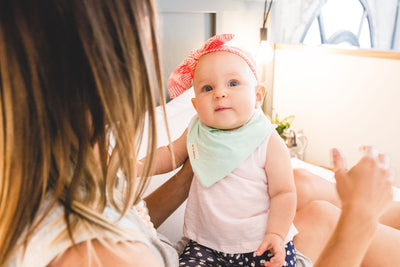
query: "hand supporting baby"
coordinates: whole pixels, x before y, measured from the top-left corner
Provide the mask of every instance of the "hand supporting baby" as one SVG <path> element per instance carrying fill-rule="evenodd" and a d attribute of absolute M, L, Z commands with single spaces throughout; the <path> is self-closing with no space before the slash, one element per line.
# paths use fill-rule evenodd
<path fill-rule="evenodd" d="M 257 250 L 256 253 L 257 256 L 261 256 L 265 251 L 270 250 L 273 255 L 273 256 L 270 260 L 265 262 L 265 266 L 268 267 L 279 267 L 283 266 L 285 259 L 286 254 L 285 251 L 285 246 L 284 241 L 280 235 L 273 233 L 267 233 L 265 236 L 263 241 Z"/>

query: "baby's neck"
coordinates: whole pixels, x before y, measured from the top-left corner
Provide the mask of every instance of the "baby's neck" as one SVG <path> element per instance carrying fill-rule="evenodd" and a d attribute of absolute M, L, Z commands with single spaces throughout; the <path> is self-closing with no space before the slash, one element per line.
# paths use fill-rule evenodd
<path fill-rule="evenodd" d="M 216 129 L 223 131 L 233 131 L 238 129 L 242 127 L 251 121 L 255 114 L 255 111 L 253 111 L 253 112 L 245 123 L 237 127 L 230 129 L 224 129 L 211 127 L 207 125 L 208 127 Z"/>

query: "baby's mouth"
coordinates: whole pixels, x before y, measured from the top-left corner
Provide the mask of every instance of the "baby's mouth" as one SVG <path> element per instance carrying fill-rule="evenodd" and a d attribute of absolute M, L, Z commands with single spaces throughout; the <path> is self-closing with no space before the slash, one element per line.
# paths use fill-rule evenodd
<path fill-rule="evenodd" d="M 229 107 L 219 106 L 218 105 L 215 109 L 215 111 L 222 111 L 230 109 Z"/>

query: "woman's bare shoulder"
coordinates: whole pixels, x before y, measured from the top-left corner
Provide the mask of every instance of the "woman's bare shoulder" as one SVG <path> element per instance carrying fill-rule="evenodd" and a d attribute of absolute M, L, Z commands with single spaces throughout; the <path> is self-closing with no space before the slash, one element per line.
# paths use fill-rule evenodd
<path fill-rule="evenodd" d="M 97 240 L 93 240 L 90 242 L 82 242 L 73 247 L 70 248 L 61 255 L 55 258 L 47 267 L 88 266 L 119 267 L 130 266 L 144 267 L 151 266 L 162 266 L 148 246 L 140 242 L 120 242 L 114 245 L 112 250 L 106 245 Z M 88 259 L 90 254 L 94 255 L 96 256 L 91 257 L 91 263 Z"/>

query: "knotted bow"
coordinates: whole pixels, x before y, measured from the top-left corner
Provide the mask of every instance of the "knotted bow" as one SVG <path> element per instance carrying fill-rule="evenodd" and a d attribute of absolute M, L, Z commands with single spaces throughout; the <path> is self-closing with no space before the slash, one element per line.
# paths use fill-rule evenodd
<path fill-rule="evenodd" d="M 217 35 L 211 38 L 199 49 L 193 50 L 187 57 L 173 72 L 169 78 L 168 85 L 168 90 L 171 97 L 174 98 L 178 96 L 188 89 L 192 83 L 194 72 L 200 57 L 211 52 L 224 51 L 233 53 L 243 58 L 249 66 L 252 72 L 254 73 L 256 80 L 258 80 L 257 75 L 256 67 L 253 59 L 247 53 L 240 49 L 236 47 L 225 45 L 225 43 L 233 39 L 235 34 L 220 34 L 222 35 Z"/>

